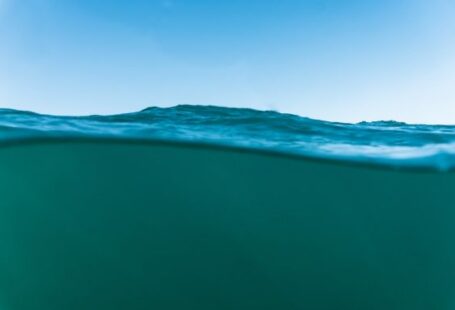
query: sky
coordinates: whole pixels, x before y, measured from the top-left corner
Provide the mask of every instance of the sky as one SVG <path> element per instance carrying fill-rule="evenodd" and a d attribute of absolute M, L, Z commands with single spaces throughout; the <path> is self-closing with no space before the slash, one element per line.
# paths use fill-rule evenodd
<path fill-rule="evenodd" d="M 395 120 L 413 123 L 455 124 L 455 1 L 447 0 L 116 0 L 0 0 L 0 107 L 63 115 L 109 114 L 137 111 L 149 106 L 173 106 L 179 104 L 204 104 L 272 110 L 332 121 L 355 122 L 366 120 Z"/>

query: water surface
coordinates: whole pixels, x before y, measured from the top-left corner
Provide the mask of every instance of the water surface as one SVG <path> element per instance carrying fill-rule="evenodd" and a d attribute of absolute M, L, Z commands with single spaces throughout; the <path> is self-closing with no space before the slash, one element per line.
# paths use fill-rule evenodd
<path fill-rule="evenodd" d="M 455 301 L 455 180 L 452 148 L 454 129 L 448 126 L 420 126 L 389 122 L 353 124 L 330 123 L 271 112 L 210 107 L 181 106 L 170 109 L 152 108 L 136 113 L 115 116 L 57 117 L 7 110 L 0 111 L 0 310 L 40 309 L 284 309 L 452 309 Z"/>

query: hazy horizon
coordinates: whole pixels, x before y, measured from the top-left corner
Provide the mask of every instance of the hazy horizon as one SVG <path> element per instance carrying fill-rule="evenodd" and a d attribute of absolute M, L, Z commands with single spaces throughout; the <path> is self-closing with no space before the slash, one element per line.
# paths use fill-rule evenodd
<path fill-rule="evenodd" d="M 150 106 L 168 107 L 183 104 L 194 104 L 252 108 L 290 113 L 316 119 L 354 123 L 362 121 L 393 120 L 411 123 L 454 124 L 455 98 L 452 85 L 455 80 L 455 42 L 451 39 L 455 33 L 455 3 L 448 0 L 425 1 L 421 0 L 305 0 L 264 1 L 156 0 L 109 1 L 97 0 L 0 0 L 0 107 L 62 115 L 115 114 L 138 111 Z"/>

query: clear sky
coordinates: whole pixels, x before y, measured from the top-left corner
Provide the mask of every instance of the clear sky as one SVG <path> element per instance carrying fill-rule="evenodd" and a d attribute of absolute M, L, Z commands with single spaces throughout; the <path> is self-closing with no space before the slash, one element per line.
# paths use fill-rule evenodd
<path fill-rule="evenodd" d="M 207 104 L 277 110 L 315 118 L 354 122 L 364 120 L 396 120 L 424 123 L 455 123 L 455 1 L 451 0 L 0 0 L 0 106 L 56 114 L 108 114 L 134 111 L 150 106 L 170 106 L 178 104 Z"/>

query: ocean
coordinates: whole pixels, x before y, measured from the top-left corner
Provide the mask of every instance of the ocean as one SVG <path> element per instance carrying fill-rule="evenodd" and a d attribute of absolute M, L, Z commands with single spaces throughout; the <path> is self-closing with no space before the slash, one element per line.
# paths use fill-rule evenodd
<path fill-rule="evenodd" d="M 108 116 L 61 117 L 4 109 L 0 112 L 0 310 L 45 309 L 323 309 L 453 309 L 455 301 L 455 126 L 413 125 L 391 121 L 350 124 L 320 121 L 271 111 L 186 105 L 169 108 L 149 108 L 139 112 Z"/>

